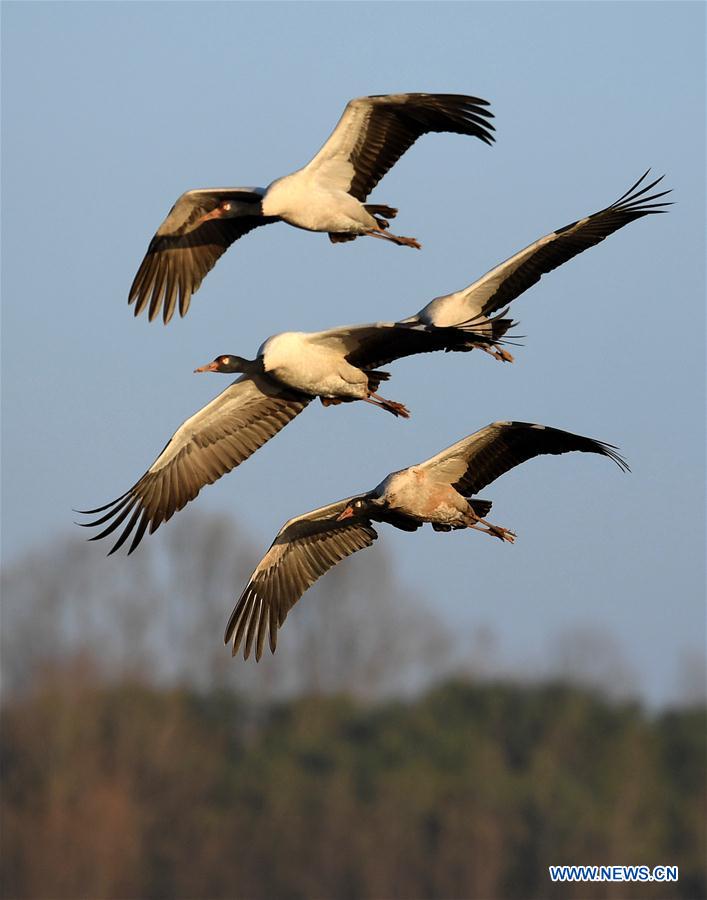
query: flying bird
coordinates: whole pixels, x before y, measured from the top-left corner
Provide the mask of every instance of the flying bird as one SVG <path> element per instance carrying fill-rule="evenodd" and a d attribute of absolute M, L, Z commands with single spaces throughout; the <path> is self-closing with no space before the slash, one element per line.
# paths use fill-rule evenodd
<path fill-rule="evenodd" d="M 85 515 L 103 514 L 93 522 L 81 523 L 85 528 L 107 524 L 105 529 L 90 540 L 102 539 L 127 521 L 110 553 L 116 552 L 134 530 L 129 554 L 136 548 L 148 527 L 150 534 L 197 495 L 203 486 L 212 483 L 244 461 L 300 413 L 317 396 L 325 406 L 361 400 L 400 417 L 410 417 L 406 406 L 378 395 L 379 384 L 391 376 L 377 367 L 403 357 L 431 351 L 468 351 L 477 346 L 498 357 L 503 352 L 498 345 L 500 338 L 477 333 L 472 327 L 442 328 L 420 324 L 376 323 L 310 333 L 286 332 L 267 339 L 253 360 L 234 355 L 221 355 L 195 372 L 241 373 L 241 377 L 180 426 L 147 472 L 125 494 L 101 508 L 77 511 Z M 504 332 L 510 320 L 497 319 L 490 326 L 491 330 L 497 321 Z"/>
<path fill-rule="evenodd" d="M 600 454 L 613 460 L 625 472 L 629 466 L 612 445 L 542 425 L 517 422 L 496 422 L 465 438 L 422 463 L 390 474 L 375 489 L 337 502 L 289 520 L 278 533 L 272 545 L 253 572 L 226 626 L 225 643 L 231 643 L 234 657 L 243 642 L 245 659 L 255 646 L 255 657 L 260 660 L 267 635 L 272 653 L 276 650 L 277 633 L 294 604 L 315 581 L 343 559 L 371 545 L 378 536 L 372 522 L 386 523 L 405 531 L 414 531 L 427 521 L 437 531 L 472 528 L 512 543 L 516 534 L 486 520 L 492 503 L 474 496 L 505 472 L 538 455 L 578 451 Z"/>
<path fill-rule="evenodd" d="M 401 321 L 406 323 L 434 325 L 440 327 L 472 323 L 478 332 L 500 336 L 502 325 L 498 321 L 492 328 L 488 323 L 489 317 L 501 310 L 505 313 L 510 303 L 539 281 L 541 277 L 586 250 L 598 244 L 611 234 L 630 223 L 647 215 L 666 212 L 670 202 L 655 202 L 672 191 L 668 190 L 649 194 L 652 189 L 661 182 L 664 175 L 644 185 L 649 169 L 634 185 L 613 203 L 605 208 L 545 235 L 494 268 L 464 289 L 434 299 L 415 315 Z"/>
<path fill-rule="evenodd" d="M 170 321 L 178 304 L 181 317 L 187 313 L 193 295 L 206 275 L 232 243 L 258 226 L 282 221 L 305 230 L 328 233 L 332 242 L 350 241 L 365 234 L 405 246 L 420 247 L 415 239 L 390 234 L 388 220 L 398 212 L 389 206 L 364 202 L 380 180 L 421 135 L 431 132 L 449 132 L 473 136 L 490 145 L 494 139 L 488 102 L 476 97 L 451 94 L 404 93 L 356 98 L 348 103 L 334 131 L 313 159 L 305 167 L 274 181 L 267 187 L 197 189 L 188 191 L 178 199 L 152 239 L 129 292 L 129 304 L 135 304 L 135 316 L 147 308 L 150 321 L 162 311 L 165 324 Z"/>

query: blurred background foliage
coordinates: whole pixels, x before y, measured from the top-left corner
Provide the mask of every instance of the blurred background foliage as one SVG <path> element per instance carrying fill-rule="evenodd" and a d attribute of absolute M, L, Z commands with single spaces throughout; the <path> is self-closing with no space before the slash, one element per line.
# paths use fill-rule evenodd
<path fill-rule="evenodd" d="M 542 677 L 500 670 L 492 633 L 479 632 L 468 641 L 445 626 L 392 571 L 383 546 L 340 565 L 298 604 L 281 632 L 278 653 L 257 664 L 232 659 L 219 640 L 234 595 L 258 555 L 233 523 L 218 517 L 201 517 L 196 527 L 175 521 L 166 548 L 147 547 L 129 562 L 104 559 L 96 547 L 68 540 L 16 563 L 3 574 L 2 889 L 6 898 L 353 898 L 704 897 L 705 707 L 697 669 L 679 708 L 648 711 L 632 697 L 632 683 L 617 650 L 595 633 L 569 635 Z M 550 884 L 547 865 L 565 863 L 680 865 L 678 884 Z"/>

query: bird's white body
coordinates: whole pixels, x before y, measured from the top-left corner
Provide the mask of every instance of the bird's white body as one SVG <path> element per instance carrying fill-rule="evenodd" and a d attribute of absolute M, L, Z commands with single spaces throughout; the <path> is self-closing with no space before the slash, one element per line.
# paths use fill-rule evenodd
<path fill-rule="evenodd" d="M 332 179 L 320 178 L 318 172 L 306 167 L 276 180 L 267 189 L 262 204 L 264 216 L 276 216 L 289 224 L 306 230 L 319 232 L 364 234 L 367 230 L 377 227 L 377 222 L 366 210 L 361 202 L 352 196 Z"/>
<path fill-rule="evenodd" d="M 259 350 L 258 355 L 262 357 L 265 373 L 285 385 L 312 395 L 333 398 L 365 399 L 368 395 L 368 379 L 364 372 L 348 363 L 341 351 L 318 339 L 321 333 L 284 332 L 268 339 Z"/>
<path fill-rule="evenodd" d="M 475 283 L 468 288 L 446 295 L 435 298 L 419 311 L 415 318 L 425 324 L 441 327 L 455 326 L 474 317 L 482 314 L 482 302 L 476 302 L 471 289 L 477 285 Z"/>

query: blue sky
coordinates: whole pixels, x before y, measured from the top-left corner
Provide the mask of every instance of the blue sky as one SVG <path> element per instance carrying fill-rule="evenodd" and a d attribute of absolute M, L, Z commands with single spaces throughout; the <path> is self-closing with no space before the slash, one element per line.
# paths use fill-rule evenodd
<path fill-rule="evenodd" d="M 539 421 L 619 444 L 633 468 L 627 477 L 605 460 L 581 455 L 536 460 L 510 473 L 483 493 L 494 501 L 494 520 L 518 532 L 513 548 L 475 534 L 383 533 L 401 576 L 460 631 L 489 624 L 509 661 L 522 665 L 569 628 L 597 628 L 620 647 L 647 697 L 660 701 L 673 695 L 686 657 L 704 650 L 704 246 L 704 5 L 695 3 L 74 3 L 3 3 L 3 394 L 3 555 L 9 561 L 73 528 L 71 508 L 98 505 L 120 494 L 142 474 L 178 424 L 227 385 L 226 379 L 191 372 L 221 352 L 250 356 L 270 333 L 409 316 L 433 297 L 464 286 L 532 240 L 616 199 L 650 165 L 675 191 L 671 213 L 638 221 L 546 278 L 512 306 L 526 338 L 513 366 L 502 366 L 483 354 L 418 357 L 395 364 L 386 395 L 408 404 L 415 417 L 404 423 L 363 404 L 329 409 L 314 406 L 236 472 L 204 491 L 191 509 L 228 511 L 247 525 L 263 551 L 285 518 L 375 484 L 389 471 L 421 460 L 494 419 Z M 400 207 L 397 232 L 421 239 L 421 253 L 368 239 L 342 245 L 281 225 L 260 230 L 234 245 L 203 284 L 187 318 L 167 326 L 133 318 L 125 297 L 150 238 L 176 197 L 188 187 L 262 184 L 301 166 L 317 151 L 351 96 L 410 90 L 469 93 L 490 99 L 498 128 L 495 147 L 452 135 L 423 137 L 375 190 L 372 200 Z M 234 598 L 224 596 L 224 620 Z"/>

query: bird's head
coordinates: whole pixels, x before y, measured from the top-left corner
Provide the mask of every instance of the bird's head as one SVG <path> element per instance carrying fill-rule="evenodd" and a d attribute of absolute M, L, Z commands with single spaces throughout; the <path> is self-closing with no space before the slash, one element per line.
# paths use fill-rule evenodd
<path fill-rule="evenodd" d="M 248 360 L 236 355 L 220 355 L 211 362 L 195 369 L 194 373 L 209 372 L 214 372 L 230 374 L 233 373 L 246 373 L 251 372 L 256 361 Z"/>
<path fill-rule="evenodd" d="M 199 223 L 214 219 L 228 218 L 240 214 L 240 209 L 236 209 L 241 205 L 231 200 L 223 200 L 215 208 L 201 217 Z"/>
<path fill-rule="evenodd" d="M 196 224 L 199 225 L 207 221 L 217 219 L 225 219 L 238 217 L 260 215 L 262 198 L 260 189 L 250 189 L 232 197 L 220 200 L 215 208 L 201 216 Z"/>
<path fill-rule="evenodd" d="M 375 511 L 376 507 L 381 507 L 385 505 L 385 501 L 372 493 L 368 493 L 352 499 L 338 516 L 336 521 L 343 521 L 350 518 L 355 518 L 365 516 L 370 516 Z"/>

